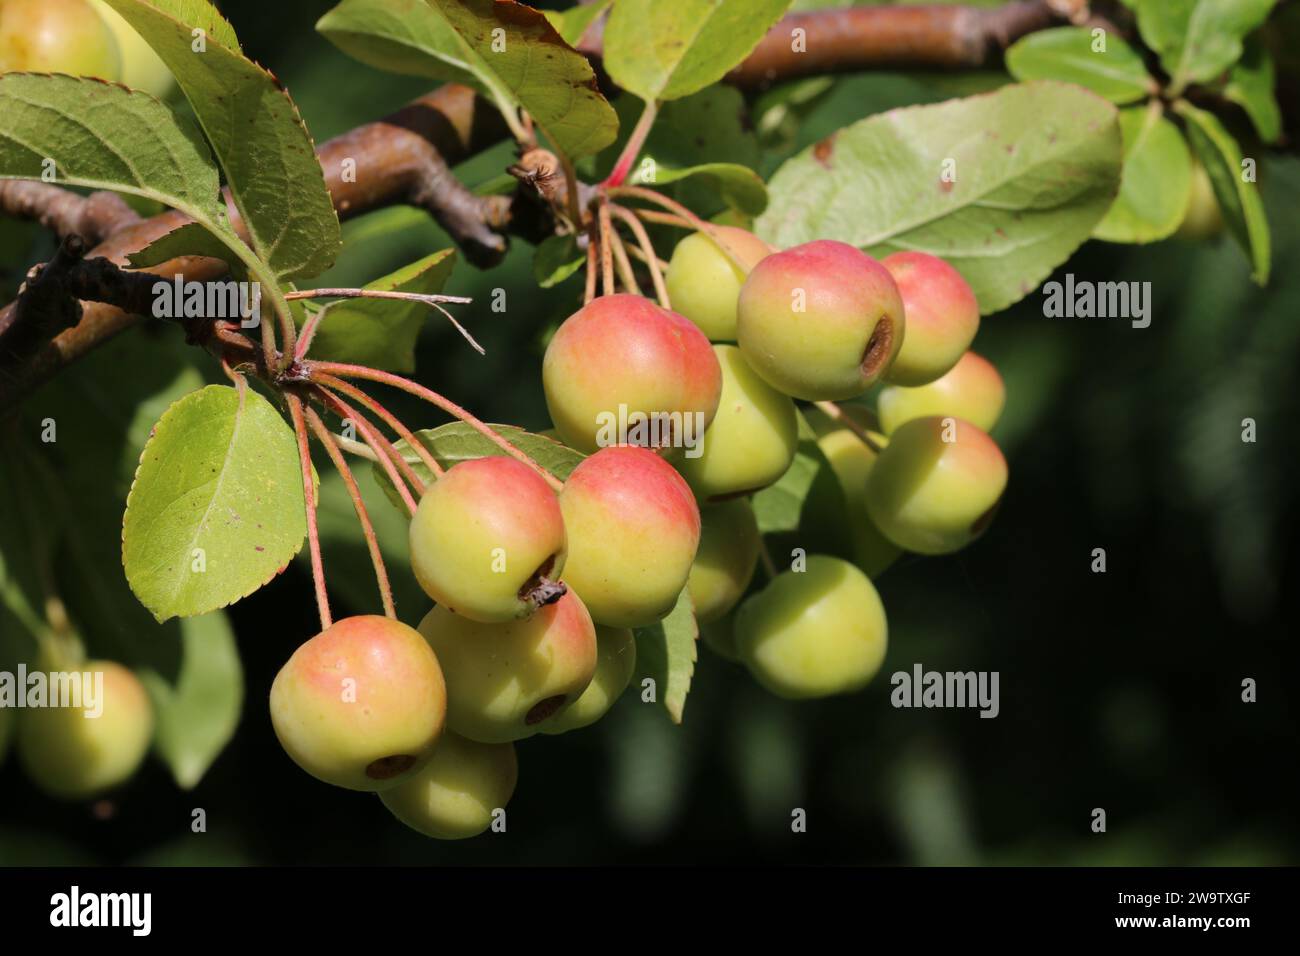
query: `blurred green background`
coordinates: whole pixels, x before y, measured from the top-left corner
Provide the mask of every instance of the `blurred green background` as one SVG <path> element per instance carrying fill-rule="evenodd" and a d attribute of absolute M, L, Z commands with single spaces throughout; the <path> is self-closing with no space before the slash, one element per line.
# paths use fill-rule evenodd
<path fill-rule="evenodd" d="M 766 696 L 742 670 L 702 648 L 682 727 L 627 695 L 606 719 L 587 731 L 519 743 L 520 785 L 508 811 L 509 833 L 450 845 L 426 840 L 394 821 L 374 797 L 333 789 L 308 778 L 279 750 L 265 708 L 271 679 L 295 646 L 317 630 L 308 573 L 300 563 L 230 611 L 243 656 L 247 694 L 237 736 L 193 792 L 180 791 L 156 759 L 107 806 L 50 802 L 31 787 L 11 758 L 0 770 L 0 864 L 89 863 L 286 864 L 541 864 L 650 862 L 961 864 L 1280 864 L 1300 862 L 1297 755 L 1297 507 L 1300 503 L 1300 404 L 1292 380 L 1300 354 L 1300 161 L 1269 155 L 1261 165 L 1275 248 L 1272 284 L 1259 290 L 1231 240 L 1132 247 L 1088 243 L 1061 270 L 1085 279 L 1151 281 L 1154 297 L 1152 326 L 1133 330 L 1126 321 L 1044 318 L 1038 293 L 984 323 L 975 347 L 999 366 L 1008 384 L 1008 409 L 994 433 L 1010 458 L 1011 486 L 992 530 L 968 551 L 943 559 L 906 558 L 877 581 L 890 618 L 890 652 L 875 684 L 854 697 L 795 704 Z M 447 290 L 479 301 L 460 313 L 488 353 L 479 358 L 435 318 L 421 340 L 418 377 L 489 420 L 546 428 L 539 369 L 544 337 L 581 296 L 576 280 L 543 292 L 531 280 L 531 248 L 517 241 L 503 267 L 482 274 L 460 264 Z M 284 80 L 318 142 L 385 113 L 429 88 L 425 81 L 383 75 L 351 62 L 310 29 L 326 4 L 222 2 L 248 53 Z M 781 124 L 762 122 L 764 175 L 797 149 L 850 122 L 893 105 L 947 99 L 1003 79 L 875 74 L 835 80 Z M 345 256 L 319 284 L 358 285 L 450 243 L 421 213 L 397 208 L 347 223 Z M 894 710 L 887 676 L 918 663 L 935 670 L 998 670 L 1002 713 L 987 721 L 972 710 Z M 337 610 L 373 611 L 377 602 L 356 525 L 325 516 L 326 562 Z M 504 145 L 459 168 L 471 184 L 496 177 L 512 155 Z M 426 602 L 397 565 L 401 616 L 415 624 Z M 400 555 L 403 523 L 389 510 L 379 533 Z M 3 256 L 8 279 L 41 257 L 8 248 Z M 413 427 L 442 421 L 397 398 L 392 404 Z M 1108 573 L 1090 573 L 1091 550 L 1107 549 Z M 505 289 L 507 312 L 496 314 L 485 305 L 495 288 Z M 1092 808 L 1106 808 L 1108 833 L 1090 832 Z M 190 834 L 192 809 L 206 810 L 208 833 Z M 1241 680 L 1258 681 L 1258 703 L 1241 703 Z M 808 811 L 807 833 L 790 832 L 792 808 Z M 1240 441 L 1245 417 L 1257 421 L 1258 443 Z M 325 503 L 348 511 L 331 481 Z M 129 332 L 164 339 L 175 329 Z"/>

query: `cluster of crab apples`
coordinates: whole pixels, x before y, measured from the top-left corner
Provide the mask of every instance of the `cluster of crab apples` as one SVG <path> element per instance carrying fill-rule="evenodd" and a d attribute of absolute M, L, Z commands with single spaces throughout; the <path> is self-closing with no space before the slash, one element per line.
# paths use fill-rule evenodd
<path fill-rule="evenodd" d="M 415 628 L 381 616 L 341 619 L 298 649 L 275 679 L 270 702 L 275 731 L 290 757 L 319 780 L 375 793 L 400 820 L 431 837 L 462 838 L 485 831 L 499 818 L 517 783 L 514 741 L 586 727 L 603 716 L 633 680 L 637 643 L 634 631 L 666 618 L 686 591 L 707 645 L 748 668 L 758 682 L 782 698 L 810 698 L 857 691 L 879 671 L 886 651 L 886 611 L 872 581 L 904 551 L 930 555 L 955 551 L 981 535 L 1004 491 L 1008 467 L 988 432 L 1003 408 L 1004 386 L 993 365 L 968 350 L 979 326 L 978 302 L 961 275 L 938 257 L 906 251 L 878 260 L 840 241 L 815 241 L 780 252 L 736 227 L 710 226 L 678 243 L 664 282 L 671 309 L 634 294 L 597 296 L 562 323 L 549 343 L 542 368 L 546 399 L 557 440 L 586 455 L 557 490 L 538 470 L 509 456 L 487 457 L 455 464 L 424 492 L 410 526 L 412 572 L 435 605 Z M 750 498 L 788 472 L 799 445 L 804 414 L 840 488 L 828 521 L 849 534 L 848 554 L 777 554 L 760 588 L 753 581 L 764 545 Z M 846 403 L 880 384 L 875 409 Z"/>

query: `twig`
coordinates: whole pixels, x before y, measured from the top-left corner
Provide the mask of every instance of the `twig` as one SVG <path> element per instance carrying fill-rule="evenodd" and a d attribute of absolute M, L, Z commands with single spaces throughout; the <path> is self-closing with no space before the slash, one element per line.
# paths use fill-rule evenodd
<path fill-rule="evenodd" d="M 331 433 L 335 441 L 342 450 L 375 463 L 380 462 L 380 456 L 364 442 L 358 442 L 336 433 Z"/>
<path fill-rule="evenodd" d="M 470 297 L 412 293 L 398 291 L 378 290 L 359 288 L 317 288 L 284 293 L 287 300 L 325 298 L 381 298 L 420 302 L 431 306 L 440 303 L 469 304 L 473 301 Z"/>
<path fill-rule="evenodd" d="M 339 218 L 347 218 L 399 203 L 425 208 L 448 231 L 472 264 L 486 266 L 498 263 L 507 248 L 502 233 L 510 223 L 508 197 L 476 197 L 452 175 L 448 161 L 458 161 L 500 141 L 506 130 L 503 121 L 467 87 L 449 83 L 382 119 L 358 127 L 319 146 L 318 157 Z M 109 303 L 85 303 L 80 322 L 50 340 L 25 339 L 15 322 L 15 304 L 0 309 L 0 408 L 7 408 L 72 362 L 140 320 L 140 316 Z M 89 253 L 116 262 L 193 220 L 181 213 L 172 211 L 119 228 Z M 208 281 L 225 277 L 229 267 L 219 259 L 188 255 L 149 269 L 156 277 L 183 274 L 187 281 Z M 237 217 L 233 224 L 244 237 L 247 231 Z"/>
<path fill-rule="evenodd" d="M 307 421 L 333 462 L 349 492 L 369 550 L 386 617 L 396 619 L 392 591 L 375 532 L 355 478 L 340 449 L 337 438 L 326 427 L 314 409 L 307 407 L 305 413 Z"/>
<path fill-rule="evenodd" d="M 321 556 L 317 515 L 317 505 L 307 429 L 305 424 L 303 404 L 298 395 L 288 391 L 285 396 L 289 407 L 297 439 L 305 499 L 308 541 L 310 552 L 313 578 L 322 631 L 328 629 L 332 623 Z"/>
<path fill-rule="evenodd" d="M 318 361 L 306 364 L 306 372 L 310 379 L 321 373 L 346 378 L 358 378 L 390 385 L 422 398 L 451 415 L 465 422 L 508 454 L 532 468 L 540 475 L 558 492 L 563 489 L 563 483 L 523 451 L 517 448 L 503 437 L 465 409 L 440 394 L 412 381 L 395 374 L 376 369 L 350 364 Z"/>
<path fill-rule="evenodd" d="M 507 132 L 504 122 L 465 86 L 448 83 L 385 118 L 358 127 L 321 145 L 318 157 L 340 219 L 402 202 L 426 209 L 447 230 L 473 265 L 490 265 L 500 261 L 506 250 L 505 231 L 518 228 L 508 196 L 477 197 L 455 178 L 449 165 L 500 141 Z M 1024 0 L 989 9 L 958 6 L 892 6 L 818 10 L 791 15 L 778 23 L 728 81 L 751 88 L 798 76 L 844 70 L 909 67 L 972 68 L 994 62 L 1008 43 L 1027 33 L 1063 22 L 1060 0 Z M 139 320 L 135 316 L 109 304 L 87 304 L 77 326 L 30 350 L 13 349 L 7 334 L 13 323 L 13 305 L 0 310 L 0 408 L 6 408 L 76 359 Z M 116 230 L 90 254 L 117 261 L 191 220 L 172 211 Z M 189 282 L 225 276 L 227 268 L 222 261 L 196 256 L 154 267 L 158 275 L 182 273 Z M 581 186 L 567 163 L 568 205 L 575 226 L 581 226 Z M 583 37 L 581 50 L 599 55 L 602 30 L 598 19 Z M 794 54 L 790 40 L 794 27 L 805 29 L 807 42 Z"/>
<path fill-rule="evenodd" d="M 35 221 L 61 238 L 77 234 L 88 246 L 97 244 L 115 232 L 139 221 L 141 217 L 117 194 L 106 191 L 97 191 L 84 196 L 50 183 L 19 180 L 0 180 L 0 214 Z"/>
<path fill-rule="evenodd" d="M 320 288 L 285 293 L 286 300 L 325 298 L 367 298 L 386 299 L 415 302 L 426 305 L 442 313 L 473 348 L 481 354 L 485 354 L 484 349 L 467 330 L 441 303 L 469 304 L 473 299 L 465 297 L 355 288 Z M 324 311 L 323 309 L 305 323 L 302 338 L 307 338 L 308 330 L 313 337 Z M 307 347 L 300 344 L 295 351 L 295 356 L 299 361 L 306 355 Z"/>
<path fill-rule="evenodd" d="M 647 231 L 642 224 L 631 211 L 617 204 L 611 204 L 611 212 L 627 225 L 636 239 L 642 253 L 640 257 L 648 268 L 659 304 L 666 309 L 671 307 L 659 261 Z"/>

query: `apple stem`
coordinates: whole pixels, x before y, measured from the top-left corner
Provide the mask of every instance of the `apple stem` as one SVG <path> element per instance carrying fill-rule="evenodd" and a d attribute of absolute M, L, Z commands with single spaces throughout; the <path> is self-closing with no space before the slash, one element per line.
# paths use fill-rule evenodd
<path fill-rule="evenodd" d="M 331 434 L 320 417 L 313 408 L 307 407 L 305 413 L 307 421 L 328 454 L 347 488 L 366 541 L 375 573 L 385 614 L 389 618 L 396 619 L 392 591 L 376 535 L 363 499 L 353 474 L 344 457 L 336 437 Z"/>
<path fill-rule="evenodd" d="M 473 299 L 466 297 L 371 289 L 331 287 L 296 291 L 284 294 L 287 300 L 322 298 L 371 298 L 414 302 L 428 306 L 442 313 L 473 348 L 480 354 L 485 354 L 485 350 L 468 331 L 441 303 L 469 304 Z M 301 361 L 306 355 L 311 341 L 326 310 L 322 308 L 305 323 L 295 348 L 295 359 Z"/>
<path fill-rule="evenodd" d="M 336 392 L 340 392 L 356 400 L 382 419 L 419 455 L 423 463 L 435 477 L 440 477 L 445 470 L 424 444 L 392 413 L 376 400 L 360 389 L 348 382 L 335 376 L 322 374 L 317 376 L 317 381 Z"/>
<path fill-rule="evenodd" d="M 598 215 L 602 285 L 602 295 L 610 295 L 616 291 L 614 275 L 612 242 L 611 238 L 612 228 L 608 205 L 603 199 L 599 204 Z"/>
<path fill-rule="evenodd" d="M 609 175 L 600 185 L 606 188 L 618 187 L 624 184 L 631 169 L 642 148 L 655 120 L 659 104 L 654 100 L 648 100 L 640 117 Z"/>
<path fill-rule="evenodd" d="M 616 204 L 610 204 L 611 212 L 627 225 L 636 239 L 641 252 L 641 258 L 648 268 L 659 304 L 666 309 L 671 308 L 661 267 L 648 233 L 643 225 L 629 209 Z"/>
<path fill-rule="evenodd" d="M 613 249 L 614 258 L 618 268 L 620 278 L 626 291 L 641 296 L 641 290 L 636 278 L 624 244 L 616 229 L 614 229 L 611 222 L 608 235 Z M 606 218 L 611 214 L 607 205 L 605 209 Z"/>
<path fill-rule="evenodd" d="M 411 494 L 412 487 L 418 495 L 423 493 L 424 485 L 408 463 L 386 438 L 372 428 L 360 414 L 337 395 L 325 387 L 317 385 L 317 396 L 341 418 L 352 421 L 362 435 L 363 439 L 379 456 L 379 462 L 394 485 L 410 514 L 414 514 L 418 503 Z M 410 489 L 407 485 L 408 480 L 412 484 Z M 402 474 L 397 473 L 400 467 Z"/>
<path fill-rule="evenodd" d="M 750 267 L 738 253 L 730 246 L 717 226 L 701 219 L 685 206 L 653 190 L 642 187 L 625 185 L 609 190 L 610 195 L 624 196 L 640 199 L 657 204 L 685 220 L 695 229 L 707 234 L 744 274 L 748 274 Z M 638 214 L 644 211 L 637 210 Z"/>
<path fill-rule="evenodd" d="M 307 428 L 305 424 L 303 402 L 299 396 L 287 391 L 285 395 L 290 410 L 298 445 L 306 509 L 307 533 L 315 591 L 322 631 L 328 629 L 332 623 L 321 556 L 317 516 L 317 506 Z"/>
<path fill-rule="evenodd" d="M 846 414 L 837 403 L 830 401 L 817 401 L 812 404 L 838 423 L 843 425 L 874 452 L 878 454 L 882 451 L 882 447 L 870 434 L 866 429 L 850 416 Z"/>
<path fill-rule="evenodd" d="M 563 487 L 563 483 L 523 451 L 519 449 L 468 411 L 440 394 L 404 377 L 381 370 L 353 364 L 320 361 L 307 364 L 307 375 L 311 380 L 320 373 L 347 379 L 356 378 L 378 382 L 398 388 L 425 400 L 469 425 L 508 454 L 532 468 L 558 493 Z"/>
<path fill-rule="evenodd" d="M 333 439 L 343 451 L 368 460 L 375 463 L 379 462 L 380 458 L 371 448 L 362 442 L 358 442 L 336 433 L 330 433 Z"/>
<path fill-rule="evenodd" d="M 683 217 L 670 213 L 649 209 L 636 208 L 635 215 L 646 222 L 668 225 L 692 231 L 697 231 L 695 225 Z"/>
<path fill-rule="evenodd" d="M 598 260 L 599 240 L 595 229 L 588 229 L 588 239 L 586 273 L 586 281 L 584 295 L 584 306 L 590 304 L 596 296 L 596 287 L 598 268 Z"/>

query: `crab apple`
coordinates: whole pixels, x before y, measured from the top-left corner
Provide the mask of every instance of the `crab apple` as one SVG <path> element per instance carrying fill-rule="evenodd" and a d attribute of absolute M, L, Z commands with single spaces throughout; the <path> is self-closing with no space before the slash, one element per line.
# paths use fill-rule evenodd
<path fill-rule="evenodd" d="M 884 536 L 867 512 L 866 491 L 869 477 L 879 455 L 850 428 L 819 416 L 809 415 L 818 434 L 818 446 L 827 459 L 843 494 L 846 510 L 841 520 L 847 532 L 855 563 L 865 573 L 873 579 L 894 563 L 903 551 Z M 855 406 L 844 406 L 844 410 L 868 429 L 872 423 L 865 409 Z M 881 446 L 888 444 L 885 436 L 869 431 L 869 435 Z"/>
<path fill-rule="evenodd" d="M 171 72 L 161 59 L 127 21 L 103 0 L 89 0 L 111 30 L 121 55 L 121 82 L 131 88 L 145 91 L 159 98 L 167 97 L 175 85 Z"/>
<path fill-rule="evenodd" d="M 1194 158 L 1189 190 L 1188 205 L 1182 221 L 1174 234 L 1175 238 L 1196 241 L 1202 241 L 1217 237 L 1223 230 L 1224 223 L 1221 210 L 1208 174 L 1202 164 Z"/>
<path fill-rule="evenodd" d="M 951 369 L 969 347 L 979 328 L 980 315 L 978 303 L 970 286 L 958 271 L 942 259 L 926 253 L 907 251 L 890 254 L 880 262 L 893 276 L 903 302 L 906 318 L 906 331 L 898 354 L 885 376 L 888 382 L 908 386 L 920 385 L 933 381 Z"/>
<path fill-rule="evenodd" d="M 791 398 L 773 388 L 754 372 L 737 346 L 717 344 L 714 348 L 722 371 L 722 390 L 717 413 L 704 435 L 700 449 L 691 449 L 673 458 L 680 472 L 701 499 L 715 499 L 758 490 L 773 483 L 785 473 L 794 458 L 797 445 L 797 411 Z"/>
<path fill-rule="evenodd" d="M 604 716 L 629 685 L 635 669 L 636 659 L 636 644 L 633 632 L 625 628 L 612 628 L 596 624 L 596 635 L 598 658 L 595 672 L 590 683 L 576 701 L 543 726 L 543 733 L 557 734 L 591 725 Z"/>
<path fill-rule="evenodd" d="M 121 69 L 121 59 L 117 43 L 109 27 L 84 0 L 3 0 L 0 4 L 0 72 L 21 71 L 91 76 L 107 80 L 118 80 Z"/>
<path fill-rule="evenodd" d="M 569 541 L 569 554 L 563 581 L 581 597 L 596 622 L 615 627 L 636 627 L 650 624 L 669 614 L 686 583 L 700 540 L 700 513 L 693 493 L 675 469 L 652 451 L 631 446 L 607 447 L 585 459 L 572 471 L 559 497 Z"/>
<path fill-rule="evenodd" d="M 430 758 L 414 776 L 397 787 L 379 794 L 380 799 L 399 821 L 427 836 L 445 840 L 464 839 L 483 833 L 492 823 L 494 811 L 505 808 L 515 789 L 518 775 L 517 757 L 511 743 L 486 744 L 470 740 L 449 731 L 443 735 Z"/>
<path fill-rule="evenodd" d="M 734 341 L 736 337 L 736 308 L 740 289 L 749 271 L 774 249 L 749 231 L 731 226 L 715 226 L 714 231 L 726 246 L 726 251 L 706 232 L 696 232 L 681 240 L 674 249 L 665 278 L 668 296 L 674 310 L 692 321 L 713 341 Z"/>
<path fill-rule="evenodd" d="M 376 614 L 343 618 L 301 645 L 291 656 L 274 679 L 270 695 L 270 710 L 274 732 L 288 755 L 306 772 L 325 782 L 351 790 L 380 792 L 409 778 L 427 758 L 443 731 L 447 708 L 447 693 L 441 665 L 419 632 L 403 623 Z"/>
<path fill-rule="evenodd" d="M 752 269 L 738 296 L 738 343 L 754 370 L 772 386 L 794 397 L 808 400 L 845 399 L 861 394 L 886 372 L 904 341 L 904 306 L 893 278 L 879 262 L 851 245 L 831 240 L 817 240 L 769 255 Z"/>
<path fill-rule="evenodd" d="M 503 743 L 531 736 L 542 730 L 583 694 L 595 673 L 598 657 L 595 627 L 583 602 L 571 591 L 525 620 L 493 624 L 474 621 L 438 605 L 423 619 L 419 629 L 442 663 L 448 683 L 447 725 L 453 732 L 483 743 Z"/>
<path fill-rule="evenodd" d="M 601 447 L 622 443 L 659 447 L 679 444 L 687 428 L 701 434 L 715 416 L 721 388 L 721 369 L 705 335 L 691 321 L 638 295 L 618 294 L 599 297 L 568 318 L 553 335 L 543 359 L 543 386 L 551 420 L 567 445 L 589 454 Z M 630 423 L 626 436 L 618 434 L 623 423 Z M 636 420 L 641 419 L 643 434 L 637 434 Z"/>
<path fill-rule="evenodd" d="M 934 416 L 910 420 L 895 431 L 873 468 L 867 486 L 867 510 L 882 532 L 899 547 L 922 554 L 943 554 L 958 550 L 977 538 L 989 524 L 1008 480 L 1007 462 L 997 444 L 979 427 L 957 418 Z"/>
<path fill-rule="evenodd" d="M 78 670 L 103 678 L 98 701 L 88 702 L 83 698 L 80 706 L 49 707 L 24 710 L 17 726 L 17 753 L 27 774 L 40 789 L 53 796 L 66 799 L 88 798 L 123 783 L 135 773 L 144 759 L 152 739 L 154 724 L 153 710 L 145 687 L 132 671 L 117 662 L 89 661 Z"/>
<path fill-rule="evenodd" d="M 744 602 L 736 617 L 736 644 L 742 660 L 760 684 L 778 696 L 794 699 L 821 697 L 851 692 L 864 686 L 878 671 L 886 654 L 887 628 L 884 607 L 873 584 L 858 568 L 840 559 L 823 555 L 809 556 L 804 571 L 788 570 L 778 575 L 765 589 Z"/>
<path fill-rule="evenodd" d="M 953 416 L 966 420 L 985 431 L 990 431 L 1000 416 L 1005 403 L 1005 386 L 1002 378 L 992 363 L 973 352 L 967 352 L 947 373 L 929 384 L 916 387 L 892 385 L 882 389 L 877 402 L 881 426 L 887 434 L 891 434 L 907 421 L 926 416 Z"/>
<path fill-rule="evenodd" d="M 750 582 L 758 559 L 761 542 L 756 518 L 748 499 L 739 498 L 706 506 L 701 509 L 701 532 L 699 548 L 689 574 L 688 587 L 698 621 L 709 622 L 721 618 L 735 606 Z"/>
<path fill-rule="evenodd" d="M 557 495 L 533 469 L 510 457 L 492 456 L 457 463 L 425 491 L 410 525 L 410 554 L 414 575 L 429 597 L 456 613 L 482 622 L 499 622 L 526 617 L 564 592 L 557 582 L 566 557 L 566 533 Z"/>

